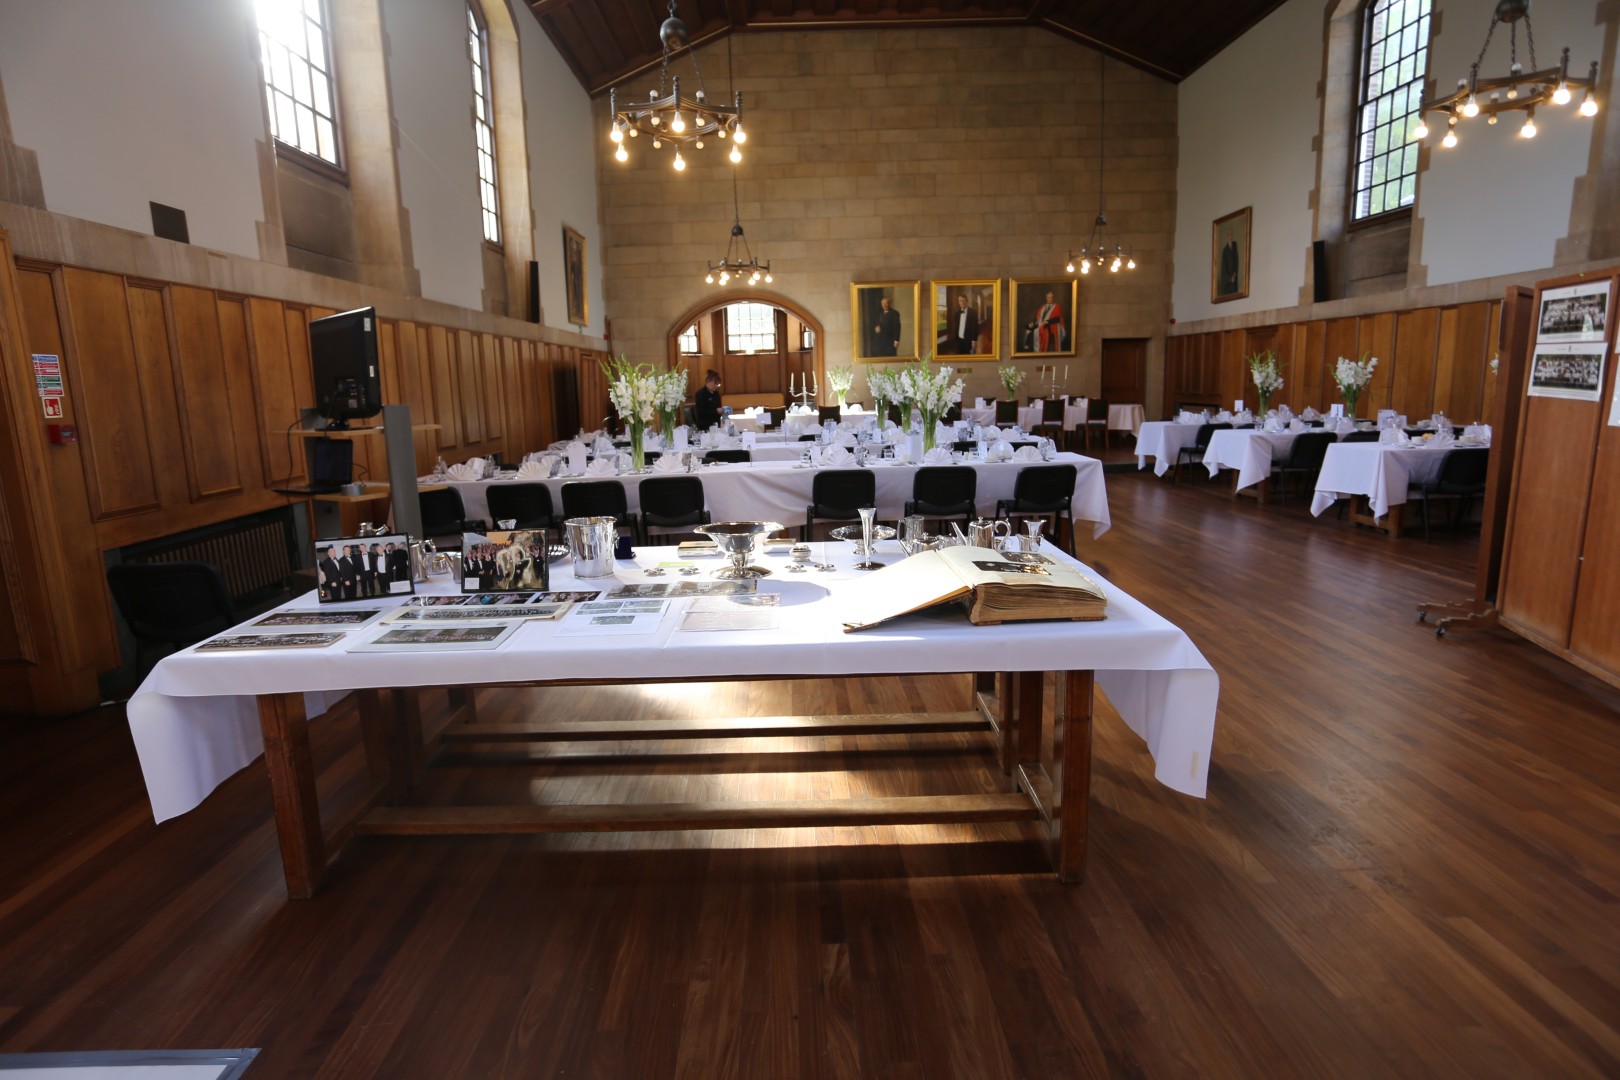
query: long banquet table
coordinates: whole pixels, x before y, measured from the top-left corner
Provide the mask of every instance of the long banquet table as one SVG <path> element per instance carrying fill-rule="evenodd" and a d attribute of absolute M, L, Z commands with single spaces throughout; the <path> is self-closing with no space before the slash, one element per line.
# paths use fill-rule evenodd
<path fill-rule="evenodd" d="M 871 578 L 854 568 L 846 545 L 829 545 L 833 573 L 788 574 L 785 557 L 768 553 L 755 559 L 775 571 L 759 589 L 781 594 L 777 630 L 688 633 L 674 628 L 687 601 L 673 601 L 654 634 L 639 636 L 570 636 L 566 621 L 524 623 L 502 646 L 490 651 L 384 653 L 344 651 L 347 644 L 376 636 L 376 623 L 327 648 L 245 653 L 178 652 L 161 660 L 128 703 L 127 713 L 155 817 L 159 822 L 196 808 L 214 788 L 265 750 L 290 895 L 308 896 L 321 884 L 328 853 L 314 787 L 306 720 L 351 691 L 359 691 L 368 761 L 394 803 L 421 777 L 407 762 L 425 755 L 415 688 L 528 684 L 994 672 L 995 694 L 979 697 L 985 728 L 999 738 L 1002 767 L 1022 793 L 949 797 L 867 799 L 850 806 L 793 805 L 770 820 L 791 825 L 852 823 L 837 815 L 871 813 L 868 823 L 1012 820 L 1044 820 L 1059 877 L 1077 881 L 1083 868 L 1093 678 L 1128 726 L 1147 743 L 1158 781 L 1192 797 L 1205 795 L 1219 686 L 1218 677 L 1184 632 L 1107 581 L 1108 617 L 1103 621 L 1018 623 L 977 627 L 947 616 L 910 616 L 858 634 L 843 633 L 839 614 Z M 366 811 L 335 834 L 574 831 L 585 808 L 538 806 L 492 808 L 383 807 Z M 595 589 L 651 580 L 642 570 L 674 556 L 673 549 L 647 548 L 614 579 L 575 579 L 566 562 L 554 566 L 553 590 Z M 635 810 L 596 809 L 619 829 L 739 827 L 738 818 L 699 817 L 693 825 L 635 816 Z M 1041 731 L 1044 672 L 1058 672 L 1058 698 L 1047 736 Z M 878 559 L 894 562 L 901 554 L 890 542 L 878 546 Z M 383 599 L 325 607 L 384 606 L 407 601 Z M 423 591 L 453 592 L 447 578 Z M 286 606 L 314 607 L 311 593 Z M 471 720 L 477 699 L 461 691 Z M 1045 544 L 1047 554 L 1067 562 L 1070 557 Z M 981 673 L 974 683 L 982 695 L 989 683 Z"/>
<path fill-rule="evenodd" d="M 1269 478 L 1273 461 L 1278 457 L 1286 457 L 1297 437 L 1305 432 L 1284 431 L 1270 433 L 1249 428 L 1219 430 L 1213 433 L 1202 460 L 1212 479 L 1224 468 L 1237 470 L 1234 490 L 1248 488 Z"/>
<path fill-rule="evenodd" d="M 1200 425 L 1196 424 L 1180 424 L 1173 421 L 1149 421 L 1141 424 L 1137 434 L 1136 452 L 1139 469 L 1146 469 L 1148 457 L 1155 458 L 1154 470 L 1157 476 L 1163 476 L 1174 464 L 1181 450 L 1195 441 Z"/>
<path fill-rule="evenodd" d="M 816 469 L 801 467 L 795 462 L 769 461 L 750 463 L 704 465 L 696 475 L 702 478 L 707 506 L 714 520 L 775 520 L 790 527 L 802 524 Z M 1071 511 L 1076 519 L 1093 522 L 1093 536 L 1099 536 L 1111 526 L 1102 466 L 1098 459 L 1071 453 L 1059 453 L 1051 464 L 1072 464 L 1078 467 Z M 468 519 L 489 521 L 487 490 L 492 483 L 542 482 L 550 489 L 554 506 L 560 509 L 562 484 L 577 480 L 616 479 L 624 484 L 631 512 L 639 512 L 638 483 L 643 477 L 660 475 L 652 472 L 640 476 L 562 477 L 527 482 L 511 478 L 480 481 L 436 481 L 460 492 Z M 919 465 L 874 463 L 870 467 L 876 480 L 878 517 L 891 520 L 900 517 L 910 496 Z M 997 500 L 1011 497 L 1019 470 L 1048 462 L 1003 462 L 966 462 L 978 474 L 976 510 L 982 515 L 993 515 Z"/>
<path fill-rule="evenodd" d="M 1438 473 L 1448 448 L 1427 445 L 1416 447 L 1388 446 L 1376 443 L 1340 443 L 1329 447 L 1318 476 L 1311 512 L 1318 517 L 1341 497 L 1366 496 L 1374 519 L 1385 518 L 1392 508 L 1406 504 L 1409 487 L 1432 481 Z"/>

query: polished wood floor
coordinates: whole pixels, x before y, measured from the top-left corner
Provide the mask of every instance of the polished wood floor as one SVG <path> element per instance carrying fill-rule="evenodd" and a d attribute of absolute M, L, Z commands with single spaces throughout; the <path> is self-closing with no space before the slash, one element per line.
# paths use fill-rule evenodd
<path fill-rule="evenodd" d="M 51 725 L 10 725 L 0 744 L 0 1052 L 147 1047 L 264 1047 L 252 1077 L 1568 1077 L 1620 1075 L 1620 713 L 1615 692 L 1502 630 L 1436 637 L 1412 618 L 1415 601 L 1461 598 L 1470 579 L 1474 540 L 1395 541 L 1296 510 L 1231 503 L 1222 486 L 1110 475 L 1114 530 L 1082 550 L 1108 576 L 1184 627 L 1223 677 L 1209 800 L 1187 799 L 1155 783 L 1143 746 L 1099 703 L 1088 881 L 1061 887 L 1021 826 L 426 840 L 368 838 L 350 849 L 315 900 L 285 901 L 262 771 L 244 770 L 194 814 L 152 825 L 122 716 L 114 709 Z M 980 740 L 941 734 L 910 753 L 877 736 L 788 743 L 653 744 L 627 762 L 604 746 L 564 745 L 545 763 L 457 763 L 439 773 L 429 797 L 581 800 L 912 793 L 1001 783 Z M 966 701 L 964 679 L 915 679 L 485 694 L 484 718 L 914 709 Z M 325 801 L 353 799 L 363 772 L 352 710 L 313 725 Z"/>

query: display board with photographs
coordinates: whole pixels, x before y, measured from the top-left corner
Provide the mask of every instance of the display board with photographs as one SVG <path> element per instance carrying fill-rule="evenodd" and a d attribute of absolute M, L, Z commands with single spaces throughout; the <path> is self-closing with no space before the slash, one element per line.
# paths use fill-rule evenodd
<path fill-rule="evenodd" d="M 468 593 L 530 593 L 549 589 L 549 570 L 545 530 L 507 530 L 481 533 L 469 532 L 463 534 L 462 591 Z"/>
<path fill-rule="evenodd" d="M 1607 331 L 1607 319 L 1610 303 L 1610 281 L 1606 278 L 1599 281 L 1543 290 L 1541 294 L 1538 316 L 1537 345 L 1572 342 L 1604 342 Z"/>
<path fill-rule="evenodd" d="M 403 533 L 359 537 L 345 537 L 316 540 L 314 547 L 318 600 L 322 603 L 346 602 L 392 596 L 408 596 L 414 593 L 410 559 L 409 537 Z"/>
<path fill-rule="evenodd" d="M 851 318 L 853 355 L 856 362 L 916 360 L 920 281 L 851 283 Z"/>
<path fill-rule="evenodd" d="M 1604 372 L 1604 361 L 1607 350 L 1605 342 L 1599 341 L 1588 343 L 1567 343 L 1537 344 L 1532 355 L 1528 395 L 1597 402 L 1600 398 Z"/>
<path fill-rule="evenodd" d="M 1046 280 L 1028 281 L 1012 280 L 1010 290 L 1010 315 L 1013 321 L 1013 357 L 1076 356 L 1074 328 L 1078 296 L 1078 282 L 1070 277 Z"/>
<path fill-rule="evenodd" d="M 978 280 L 932 280 L 929 285 L 933 319 L 932 346 L 937 358 L 949 357 L 956 361 L 995 360 L 999 358 L 1000 332 L 1000 279 Z"/>

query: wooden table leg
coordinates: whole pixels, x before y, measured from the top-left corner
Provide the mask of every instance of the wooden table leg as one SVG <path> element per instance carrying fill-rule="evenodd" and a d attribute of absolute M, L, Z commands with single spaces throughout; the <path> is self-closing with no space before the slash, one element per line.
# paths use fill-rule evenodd
<path fill-rule="evenodd" d="M 447 688 L 449 704 L 452 712 L 450 723 L 477 723 L 476 688 L 471 686 L 453 686 Z"/>
<path fill-rule="evenodd" d="M 264 755 L 271 786 L 275 819 L 289 897 L 297 899 L 309 898 L 319 886 L 326 870 L 326 856 L 308 736 L 307 721 L 302 692 L 261 696 L 257 699 L 264 744 Z"/>
<path fill-rule="evenodd" d="M 1056 833 L 1054 859 L 1056 874 L 1060 881 L 1073 884 L 1084 879 L 1091 757 L 1094 676 L 1092 671 L 1071 671 L 1058 674 L 1054 729 L 1058 800 L 1053 826 Z"/>
<path fill-rule="evenodd" d="M 395 729 L 401 742 L 403 763 L 403 774 L 405 785 L 410 788 L 420 785 L 425 778 L 427 758 L 418 688 L 412 687 L 402 687 L 393 690 L 395 713 Z"/>
<path fill-rule="evenodd" d="M 411 771 L 410 745 L 401 710 L 395 700 L 384 701 L 384 695 L 391 693 L 396 695 L 403 692 L 367 688 L 356 691 L 369 774 L 386 782 L 384 798 L 391 803 L 398 803 L 403 796 Z"/>

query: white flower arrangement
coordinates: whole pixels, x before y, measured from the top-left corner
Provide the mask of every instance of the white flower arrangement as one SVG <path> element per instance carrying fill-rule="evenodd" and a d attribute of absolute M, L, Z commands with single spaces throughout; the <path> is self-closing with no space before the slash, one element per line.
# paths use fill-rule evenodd
<path fill-rule="evenodd" d="M 1017 391 L 1025 376 L 1024 372 L 1009 364 L 998 367 L 998 376 L 1010 399 L 1016 400 Z"/>
<path fill-rule="evenodd" d="M 1334 371 L 1334 379 L 1340 393 L 1344 397 L 1348 407 L 1347 412 L 1353 416 L 1355 412 L 1357 400 L 1370 381 L 1378 362 L 1377 358 L 1364 353 L 1361 359 L 1354 361 L 1342 356 L 1337 359 Z"/>
<path fill-rule="evenodd" d="M 868 368 L 866 375 L 867 386 L 874 398 L 876 408 L 882 424 L 886 404 L 899 401 L 894 370 L 878 367 Z"/>
<path fill-rule="evenodd" d="M 620 416 L 628 424 L 647 424 L 652 420 L 659 407 L 661 398 L 659 374 L 649 364 L 632 364 L 625 355 L 602 362 L 602 367 L 609 384 L 609 398 Z"/>
<path fill-rule="evenodd" d="M 1277 357 L 1269 349 L 1249 357 L 1248 361 L 1253 381 L 1263 401 L 1284 387 L 1284 381 L 1279 372 Z"/>
<path fill-rule="evenodd" d="M 679 423 L 681 409 L 686 397 L 688 374 L 685 368 L 676 367 L 653 375 L 656 385 L 656 408 L 660 421 L 660 428 L 666 438 L 672 437 L 675 428 Z"/>
<path fill-rule="evenodd" d="M 933 369 L 931 353 L 914 364 L 905 366 L 896 374 L 897 399 L 915 406 L 922 416 L 925 448 L 933 448 L 935 428 L 939 419 L 948 408 L 961 400 L 965 382 L 961 379 L 951 380 L 955 370 L 949 365 Z"/>
<path fill-rule="evenodd" d="M 844 404 L 847 395 L 854 382 L 854 368 L 849 366 L 827 368 L 826 374 L 830 388 L 840 406 Z"/>

